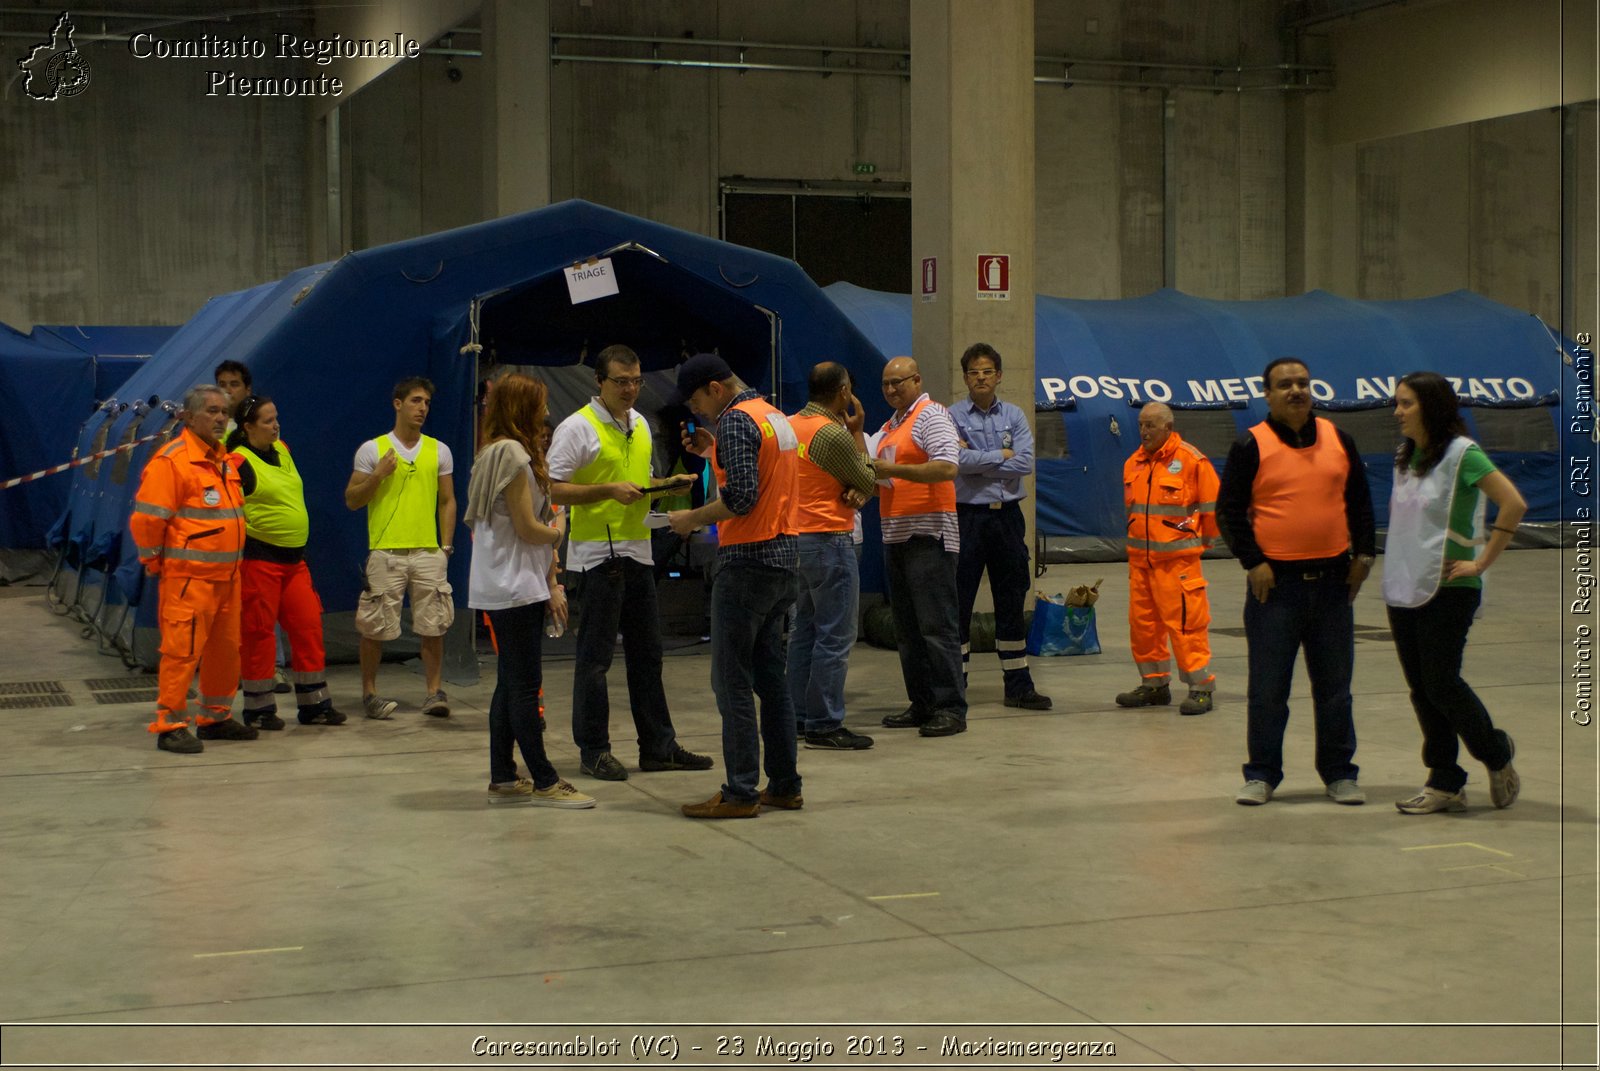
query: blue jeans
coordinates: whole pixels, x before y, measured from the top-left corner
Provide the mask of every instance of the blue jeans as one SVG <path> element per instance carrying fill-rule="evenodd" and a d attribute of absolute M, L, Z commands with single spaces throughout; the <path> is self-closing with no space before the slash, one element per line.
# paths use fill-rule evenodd
<path fill-rule="evenodd" d="M 941 541 L 933 536 L 914 536 L 903 542 L 885 544 L 886 576 L 904 681 L 913 712 L 922 718 L 939 712 L 965 722 L 967 709 L 961 659 L 957 606 L 957 554 L 945 550 Z"/>
<path fill-rule="evenodd" d="M 1482 702 L 1460 675 L 1468 632 L 1482 595 L 1474 588 L 1441 588 L 1430 601 L 1417 608 L 1388 607 L 1388 615 L 1397 652 L 1423 738 L 1422 758 L 1429 771 L 1427 786 L 1452 794 L 1462 790 L 1468 775 L 1459 765 L 1458 736 L 1475 759 L 1496 771 L 1512 760 L 1508 736 L 1496 727 Z"/>
<path fill-rule="evenodd" d="M 809 733 L 825 733 L 841 727 L 845 718 L 844 691 L 848 658 L 857 636 L 859 593 L 859 570 L 850 532 L 833 533 L 801 533 L 798 538 L 798 575 L 794 622 L 790 634 L 787 665 L 788 684 L 799 730 Z"/>
<path fill-rule="evenodd" d="M 512 745 L 518 745 L 536 788 L 547 788 L 559 779 L 542 746 L 543 727 L 539 718 L 539 691 L 542 684 L 541 643 L 548 602 L 540 602 L 505 610 L 487 610 L 498 648 L 497 679 L 489 710 L 490 774 L 492 782 L 509 783 L 518 777 Z"/>
<path fill-rule="evenodd" d="M 723 750 L 727 781 L 722 790 L 725 801 L 753 802 L 759 798 L 759 775 L 764 762 L 771 793 L 790 796 L 800 792 L 801 780 L 797 770 L 796 721 L 786 682 L 783 633 L 790 606 L 794 603 L 794 574 L 788 570 L 736 558 L 719 564 L 711 595 L 711 667 L 712 687 L 722 721 Z M 759 729 L 754 697 L 760 697 Z"/>
<path fill-rule="evenodd" d="M 580 611 L 573 685 L 573 734 L 584 764 L 590 764 L 601 754 L 612 750 L 609 734 L 610 705 L 606 678 L 613 659 L 616 634 L 622 632 L 629 700 L 641 757 L 662 758 L 670 756 L 677 742 L 662 682 L 662 655 L 655 575 L 652 566 L 619 556 L 576 575 Z"/>
<path fill-rule="evenodd" d="M 970 660 L 970 625 L 977 592 L 987 568 L 995 616 L 995 649 L 1003 670 L 1005 696 L 1012 699 L 1035 691 L 1026 656 L 1027 631 L 1024 624 L 1024 609 L 1031 585 L 1025 519 L 1018 503 L 1007 503 L 997 510 L 981 506 L 957 505 L 961 548 L 958 561 L 959 633 L 964 673 Z"/>
<path fill-rule="evenodd" d="M 1352 761 L 1357 746 L 1350 688 L 1354 660 L 1353 619 L 1345 566 L 1305 571 L 1288 562 L 1275 564 L 1275 584 L 1264 604 L 1247 592 L 1243 614 L 1248 645 L 1247 762 L 1242 769 L 1246 780 L 1261 780 L 1276 788 L 1283 778 L 1283 738 L 1289 716 L 1289 699 L 1296 656 L 1303 646 L 1313 694 L 1316 744 L 1315 766 L 1324 783 L 1357 778 L 1359 769 Z"/>

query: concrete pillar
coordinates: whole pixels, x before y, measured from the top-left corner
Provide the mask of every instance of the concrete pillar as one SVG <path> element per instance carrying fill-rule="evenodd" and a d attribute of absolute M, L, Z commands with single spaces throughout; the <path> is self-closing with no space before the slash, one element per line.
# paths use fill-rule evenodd
<path fill-rule="evenodd" d="M 485 0 L 481 12 L 483 72 L 487 82 L 483 170 L 485 218 L 496 218 L 549 205 L 551 192 L 550 52 L 550 0 Z"/>
<path fill-rule="evenodd" d="M 913 349 L 930 396 L 948 404 L 966 395 L 958 360 L 966 347 L 981 340 L 992 344 L 1004 359 L 1000 397 L 1022 408 L 1032 423 L 1034 406 L 1035 214 L 1034 0 L 919 0 L 910 5 L 911 79 L 911 181 L 913 197 L 913 296 L 922 296 L 922 261 L 930 256 L 937 259 L 937 291 L 932 300 L 913 301 Z M 994 255 L 1009 257 L 1009 294 L 1005 300 L 979 297 L 980 259 Z M 1032 486 L 1025 507 L 1031 536 L 1034 530 Z"/>

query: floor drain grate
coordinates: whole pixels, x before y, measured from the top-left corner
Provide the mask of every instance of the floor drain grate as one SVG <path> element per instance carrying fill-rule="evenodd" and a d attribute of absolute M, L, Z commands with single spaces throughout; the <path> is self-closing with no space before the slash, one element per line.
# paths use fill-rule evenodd
<path fill-rule="evenodd" d="M 12 709 L 58 707 L 69 707 L 74 705 L 72 698 L 64 693 L 48 692 L 48 693 L 25 695 L 8 695 L 0 694 L 0 709 Z"/>
<path fill-rule="evenodd" d="M 128 703 L 147 703 L 156 701 L 159 693 L 156 689 L 131 691 L 102 691 L 93 693 L 93 697 L 99 705 L 108 705 Z"/>
<path fill-rule="evenodd" d="M 152 675 L 128 675 L 123 677 L 90 679 L 83 682 L 90 691 L 123 691 L 148 685 L 154 686 L 156 678 Z"/>
<path fill-rule="evenodd" d="M 61 681 L 27 681 L 21 682 L 0 683 L 0 697 L 9 696 L 28 696 L 50 694 L 62 694 L 66 691 Z"/>

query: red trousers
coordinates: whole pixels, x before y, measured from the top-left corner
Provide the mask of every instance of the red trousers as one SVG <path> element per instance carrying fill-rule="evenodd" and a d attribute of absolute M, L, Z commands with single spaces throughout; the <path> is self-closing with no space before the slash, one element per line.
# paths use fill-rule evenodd
<path fill-rule="evenodd" d="M 276 650 L 275 629 L 281 622 L 290 647 L 290 662 L 296 689 L 297 706 L 311 707 L 327 699 L 321 603 L 305 561 L 288 564 L 246 558 L 242 564 L 243 600 L 241 651 L 241 668 L 246 713 L 276 709 L 273 693 Z"/>
<path fill-rule="evenodd" d="M 160 655 L 156 717 L 147 729 L 158 734 L 187 726 L 188 691 L 199 663 L 200 707 L 196 724 L 205 725 L 227 720 L 239 681 L 241 586 L 239 579 L 219 581 L 164 575 L 159 586 Z"/>
<path fill-rule="evenodd" d="M 1214 676 L 1209 668 L 1210 654 L 1208 631 L 1210 613 L 1205 581 L 1198 556 L 1181 555 L 1170 558 L 1137 554 L 1129 566 L 1129 623 L 1132 654 L 1145 684 L 1168 685 L 1171 677 L 1171 660 L 1168 643 L 1176 654 L 1181 679 L 1192 688 L 1206 692 L 1214 687 Z"/>

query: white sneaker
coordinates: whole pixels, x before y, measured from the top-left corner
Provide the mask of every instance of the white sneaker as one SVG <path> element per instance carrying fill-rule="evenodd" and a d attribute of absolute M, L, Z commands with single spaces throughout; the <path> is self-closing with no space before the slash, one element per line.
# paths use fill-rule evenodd
<path fill-rule="evenodd" d="M 1507 739 L 1511 754 L 1505 766 L 1498 770 L 1489 770 L 1489 781 L 1491 800 L 1496 809 L 1503 809 L 1512 805 L 1518 797 L 1520 790 L 1520 779 L 1509 759 L 1515 755 L 1515 746 L 1508 735 Z"/>
<path fill-rule="evenodd" d="M 420 711 L 426 715 L 436 717 L 449 717 L 450 713 L 447 697 L 444 691 L 440 690 L 425 697 Z"/>
<path fill-rule="evenodd" d="M 564 780 L 559 780 L 545 789 L 531 788 L 530 802 L 537 805 L 574 809 L 593 808 L 596 804 L 595 798 L 578 791 L 574 786 Z"/>
<path fill-rule="evenodd" d="M 1366 802 L 1365 794 L 1356 781 L 1351 779 L 1340 779 L 1326 785 L 1326 795 L 1336 803 L 1344 805 L 1360 805 Z"/>
<path fill-rule="evenodd" d="M 1241 805 L 1252 806 L 1258 806 L 1266 803 L 1272 798 L 1273 788 L 1267 782 L 1259 780 L 1247 780 L 1235 796 L 1235 802 Z"/>
<path fill-rule="evenodd" d="M 374 694 L 367 694 L 363 700 L 363 705 L 367 718 L 377 720 L 386 720 L 391 718 L 398 705 L 396 701 L 379 697 Z"/>
<path fill-rule="evenodd" d="M 1410 798 L 1396 802 L 1397 811 L 1407 814 L 1425 814 L 1443 812 L 1458 812 L 1466 810 L 1467 802 L 1464 790 L 1452 794 L 1430 787 L 1424 787 L 1418 794 Z"/>

